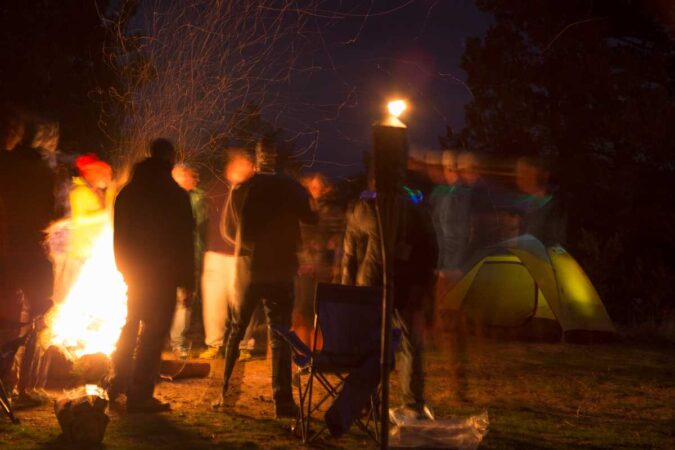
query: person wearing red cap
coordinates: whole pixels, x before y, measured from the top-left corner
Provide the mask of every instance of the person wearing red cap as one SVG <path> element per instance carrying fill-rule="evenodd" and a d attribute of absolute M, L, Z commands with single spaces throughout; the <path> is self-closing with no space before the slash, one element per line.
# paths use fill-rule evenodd
<path fill-rule="evenodd" d="M 58 276 L 56 301 L 61 301 L 74 281 L 82 265 L 89 257 L 94 244 L 106 224 L 111 222 L 110 213 L 114 194 L 111 188 L 112 178 L 112 170 L 109 164 L 101 160 L 95 154 L 87 154 L 76 158 L 75 165 L 79 175 L 73 178 L 69 196 L 71 214 L 69 239 L 66 260 L 62 273 Z"/>

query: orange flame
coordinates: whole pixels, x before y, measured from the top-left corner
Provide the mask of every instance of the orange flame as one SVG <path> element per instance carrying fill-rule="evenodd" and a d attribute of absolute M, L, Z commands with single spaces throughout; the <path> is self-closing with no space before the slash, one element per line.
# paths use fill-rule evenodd
<path fill-rule="evenodd" d="M 115 264 L 113 248 L 113 233 L 111 225 L 107 225 L 100 234 L 93 245 L 90 258 L 83 265 L 79 274 L 64 301 L 56 306 L 50 325 L 51 343 L 65 347 L 77 357 L 89 354 L 100 353 L 111 355 L 114 349 L 126 319 L 127 287 Z"/>

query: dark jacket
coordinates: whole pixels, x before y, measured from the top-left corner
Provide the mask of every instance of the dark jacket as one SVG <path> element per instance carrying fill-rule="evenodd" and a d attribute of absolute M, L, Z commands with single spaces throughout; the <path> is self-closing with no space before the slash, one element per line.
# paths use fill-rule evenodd
<path fill-rule="evenodd" d="M 172 177 L 170 165 L 160 160 L 148 158 L 135 166 L 131 181 L 121 190 L 115 202 L 114 211 L 114 239 L 115 257 L 118 268 L 128 284 L 145 285 L 159 284 L 193 289 L 195 284 L 194 273 L 194 221 L 188 193 L 178 186 Z"/>
<path fill-rule="evenodd" d="M 257 174 L 246 183 L 239 188 L 240 194 L 245 195 L 241 212 L 241 221 L 239 227 L 239 245 L 238 254 L 251 257 L 251 281 L 256 282 L 290 282 L 297 273 L 298 265 L 297 253 L 300 240 L 300 221 L 307 223 L 316 223 L 317 219 L 316 213 L 311 208 L 309 194 L 297 181 L 282 175 Z"/>
<path fill-rule="evenodd" d="M 396 308 L 402 308 L 408 306 L 416 307 L 421 305 L 409 303 L 423 299 L 410 299 L 408 294 L 413 287 L 429 288 L 433 282 L 434 270 L 438 255 L 436 240 L 430 218 L 426 210 L 406 197 L 401 203 L 396 255 L 394 261 L 394 295 Z M 352 284 L 364 286 L 381 286 L 383 282 L 383 267 L 380 237 L 376 212 L 376 199 L 371 196 L 363 196 L 350 209 L 347 219 L 347 228 L 345 234 L 342 265 L 342 284 Z"/>
<path fill-rule="evenodd" d="M 299 253 L 300 264 L 310 266 L 322 266 L 332 267 L 336 262 L 335 257 L 337 249 L 340 247 L 343 240 L 345 224 L 345 213 L 338 205 L 329 198 L 320 198 L 317 202 L 317 206 L 316 210 L 318 221 L 314 224 L 301 223 L 301 245 Z"/>
<path fill-rule="evenodd" d="M 43 253 L 44 230 L 56 218 L 54 189 L 55 181 L 53 172 L 42 158 L 39 150 L 26 147 L 18 147 L 10 152 L 4 151 L 0 158 L 0 195 L 4 211 L 4 223 L 0 227 L 4 232 L 5 250 L 6 254 L 23 253 Z"/>

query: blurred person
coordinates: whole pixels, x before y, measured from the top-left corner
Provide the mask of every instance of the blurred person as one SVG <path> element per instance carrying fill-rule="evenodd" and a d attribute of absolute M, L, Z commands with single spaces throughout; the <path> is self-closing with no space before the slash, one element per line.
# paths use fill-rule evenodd
<path fill-rule="evenodd" d="M 301 223 L 301 243 L 299 251 L 299 268 L 295 286 L 296 298 L 293 319 L 293 327 L 299 336 L 306 344 L 310 344 L 314 318 L 314 296 L 318 282 L 331 282 L 336 275 L 338 251 L 341 247 L 345 224 L 344 213 L 330 198 L 332 187 L 323 175 L 316 173 L 305 176 L 301 181 L 303 185 L 308 191 L 316 209 L 318 222 L 314 224 Z"/>
<path fill-rule="evenodd" d="M 459 179 L 463 186 L 468 189 L 469 203 L 469 229 L 465 261 L 469 260 L 479 250 L 497 242 L 498 238 L 498 221 L 495 202 L 494 202 L 489 188 L 481 173 L 481 159 L 477 153 L 470 151 L 463 151 L 458 155 L 457 164 Z"/>
<path fill-rule="evenodd" d="M 194 258 L 195 262 L 195 280 L 199 280 L 205 244 L 204 243 L 205 229 L 208 215 L 204 191 L 199 186 L 199 175 L 197 171 L 184 164 L 177 164 L 172 171 L 172 175 L 177 184 L 189 194 L 192 211 L 195 222 L 194 244 L 195 248 Z M 189 330 L 192 313 L 192 309 L 195 299 L 186 297 L 186 290 L 179 290 L 177 300 L 176 308 L 170 332 L 170 346 L 175 355 L 181 359 L 189 358 L 189 350 L 186 344 L 186 334 Z M 199 295 L 195 291 L 194 296 Z"/>
<path fill-rule="evenodd" d="M 237 258 L 235 253 L 237 226 L 239 213 L 246 189 L 239 189 L 256 173 L 252 154 L 243 149 L 228 149 L 226 164 L 221 178 L 217 177 L 209 186 L 206 193 L 208 212 L 204 266 L 202 277 L 202 307 L 206 350 L 198 356 L 203 359 L 213 359 L 219 356 L 224 344 L 224 338 L 229 329 L 233 314 L 231 310 L 241 290 L 237 283 L 241 278 L 236 278 Z M 228 211 L 232 220 L 226 221 Z"/>
<path fill-rule="evenodd" d="M 467 257 L 471 224 L 470 205 L 470 189 L 461 182 L 457 166 L 458 152 L 446 150 L 442 154 L 441 168 L 443 183 L 436 186 L 430 197 L 431 214 L 438 247 L 437 276 L 434 300 L 434 304 L 429 306 L 426 312 L 427 325 L 434 326 L 440 325 L 438 310 L 447 295 L 461 278 Z M 429 339 L 433 342 L 435 336 L 430 335 Z"/>
<path fill-rule="evenodd" d="M 119 192 L 114 205 L 114 247 L 116 264 L 128 287 L 127 317 L 112 358 L 114 373 L 108 391 L 111 402 L 122 394 L 127 394 L 127 412 L 157 412 L 169 410 L 171 405 L 162 402 L 153 395 L 155 382 L 159 374 L 162 347 L 168 335 L 175 309 L 178 288 L 183 289 L 188 297 L 194 289 L 194 220 L 188 194 L 174 180 L 171 173 L 175 160 L 175 149 L 169 140 L 157 139 L 150 144 L 150 157 L 135 165 L 130 182 Z"/>
<path fill-rule="evenodd" d="M 73 225 L 71 252 L 72 257 L 85 261 L 90 255 L 91 249 L 96 239 L 100 234 L 103 228 L 111 220 L 110 212 L 114 198 L 114 190 L 112 186 L 112 169 L 110 165 L 93 154 L 87 154 L 77 158 L 75 164 L 79 176 L 73 178 L 72 187 L 69 194 L 69 202 L 71 206 L 71 218 Z"/>
<path fill-rule="evenodd" d="M 425 196 L 429 195 L 433 189 L 433 183 L 430 179 L 426 161 L 427 155 L 428 152 L 413 148 L 409 153 L 407 164 L 407 181 L 406 183 L 409 189 L 420 191 Z"/>
<path fill-rule="evenodd" d="M 82 266 L 91 255 L 91 251 L 106 225 L 110 224 L 112 217 L 111 212 L 114 195 L 114 190 L 111 186 L 112 182 L 112 167 L 92 153 L 77 158 L 75 163 L 78 174 L 73 179 L 69 195 L 69 202 L 71 214 L 67 249 L 66 262 L 57 284 L 62 286 L 62 290 L 68 290 L 75 280 Z M 56 295 L 57 301 L 62 300 L 65 292 Z"/>
<path fill-rule="evenodd" d="M 427 172 L 427 176 L 429 180 L 432 184 L 432 188 L 437 185 L 445 183 L 444 174 L 443 157 L 443 153 L 435 150 L 430 150 L 425 153 L 425 167 Z"/>
<path fill-rule="evenodd" d="M 430 199 L 434 228 L 436 233 L 439 251 L 437 270 L 442 277 L 450 279 L 457 279 L 460 274 L 465 260 L 469 235 L 470 222 L 469 209 L 470 191 L 460 180 L 457 164 L 457 152 L 447 150 L 442 153 L 442 169 L 443 183 L 435 187 Z"/>
<path fill-rule="evenodd" d="M 15 148 L 22 140 L 25 129 L 24 124 L 17 112 L 12 106 L 3 103 L 0 107 L 0 178 L 4 178 L 4 173 L 9 167 L 9 161 L 11 157 L 9 152 Z M 0 196 L 0 253 L 0 284 L 0 293 L 2 293 L 3 285 L 4 266 L 7 258 L 5 254 L 5 243 L 8 237 L 6 235 L 6 226 L 5 207 Z"/>
<path fill-rule="evenodd" d="M 67 219 L 71 215 L 70 202 L 70 194 L 72 187 L 72 161 L 67 162 L 58 148 L 60 139 L 60 122 L 35 116 L 30 119 L 35 123 L 35 133 L 31 145 L 39 151 L 43 159 L 54 173 L 55 179 L 54 191 L 55 197 L 55 207 L 57 216 L 65 219 L 52 223 L 47 232 L 47 244 L 52 262 L 55 280 L 54 293 L 54 298 L 57 302 L 63 299 L 64 290 L 68 288 L 70 282 L 81 264 L 72 262 L 77 260 L 72 255 L 70 245 L 75 238 L 71 236 L 71 226 L 72 222 Z"/>
<path fill-rule="evenodd" d="M 25 123 L 18 111 L 13 107 L 9 105 L 2 105 L 0 112 L 0 159 L 7 155 L 3 151 L 11 151 L 22 141 L 25 130 Z"/>
<path fill-rule="evenodd" d="M 419 198 L 411 195 L 411 190 L 404 188 L 399 209 L 400 218 L 396 247 L 399 251 L 394 256 L 394 327 L 401 329 L 402 334 L 397 366 L 403 407 L 409 410 L 418 418 L 433 418 L 433 414 L 425 399 L 423 363 L 423 313 L 424 303 L 431 295 L 438 252 L 432 223 L 427 210 L 421 203 Z M 371 189 L 362 193 L 361 198 L 352 206 L 345 233 L 342 266 L 342 284 L 365 286 L 382 286 L 384 270 L 380 231 L 378 225 L 376 206 L 377 193 Z M 363 398 L 349 398 L 348 394 L 335 401 L 326 414 L 325 418 L 332 435 L 338 436 L 347 431 L 371 392 L 363 387 L 371 385 L 374 389 L 379 381 L 379 373 L 375 372 L 372 380 L 360 379 L 349 382 Z"/>
<path fill-rule="evenodd" d="M 40 149 L 42 156 L 52 168 L 56 166 L 56 155 L 60 138 L 60 126 L 58 122 L 54 121 L 37 119 L 38 123 L 36 127 L 36 132 L 32 144 L 34 148 Z"/>
<path fill-rule="evenodd" d="M 43 317 L 52 305 L 53 283 L 52 265 L 44 245 L 45 230 L 52 221 L 56 219 L 53 172 L 42 158 L 39 150 L 33 146 L 36 130 L 35 123 L 25 123 L 21 141 L 14 146 L 17 130 L 10 142 L 5 141 L 6 148 L 12 147 L 10 152 L 4 151 L 0 167 L 0 203 L 3 209 L 3 222 L 0 226 L 3 236 L 3 268 L 0 298 L 0 311 L 5 319 L 16 324 L 34 322 L 39 330 L 44 327 Z M 46 399 L 35 390 L 39 368 L 38 335 L 31 335 L 18 359 L 18 380 L 13 403 L 15 407 L 27 407 L 42 404 Z M 15 124 L 18 130 L 21 125 Z"/>
<path fill-rule="evenodd" d="M 525 157 L 520 157 L 516 163 L 515 170 L 516 186 L 522 194 L 518 201 L 518 207 L 522 215 L 522 223 L 520 229 L 520 234 L 529 234 L 540 240 L 546 246 L 561 245 L 566 243 L 566 224 L 567 220 L 565 207 L 557 190 L 550 185 L 550 169 L 547 163 L 541 159 Z"/>
<path fill-rule="evenodd" d="M 90 257 L 92 248 L 106 225 L 111 223 L 112 217 L 111 213 L 115 190 L 111 188 L 112 180 L 112 167 L 93 154 L 78 156 L 75 162 L 78 175 L 73 178 L 67 202 L 70 216 L 52 224 L 49 228 L 48 244 L 51 258 L 54 263 L 55 282 L 54 289 L 54 298 L 57 303 L 62 301 L 75 281 L 83 264 Z"/>
<path fill-rule="evenodd" d="M 237 278 L 246 277 L 242 293 L 233 309 L 233 316 L 229 333 L 226 337 L 224 380 L 222 396 L 213 406 L 221 409 L 225 404 L 225 400 L 234 366 L 239 356 L 239 345 L 244 336 L 246 328 L 255 309 L 260 303 L 264 306 L 268 325 L 284 326 L 290 328 L 294 301 L 293 283 L 298 267 L 297 251 L 300 237 L 300 222 L 315 223 L 317 218 L 311 206 L 309 194 L 298 182 L 285 176 L 274 173 L 272 159 L 262 153 L 259 158 L 258 172 L 242 186 L 245 199 L 237 222 L 237 251 L 241 265 L 237 267 Z M 291 391 L 291 353 L 289 345 L 275 333 L 270 333 L 273 396 L 276 418 L 297 416 L 297 408 Z M 228 211 L 227 219 L 232 218 L 232 211 Z M 259 144 L 258 153 L 263 151 Z"/>
<path fill-rule="evenodd" d="M 33 140 L 33 147 L 39 149 L 43 158 L 55 174 L 55 194 L 57 215 L 64 217 L 70 215 L 70 205 L 69 201 L 72 181 L 71 172 L 69 165 L 73 162 L 69 162 L 63 161 L 66 159 L 58 149 L 60 140 L 60 126 L 58 121 L 41 118 L 36 118 L 36 134 Z"/>

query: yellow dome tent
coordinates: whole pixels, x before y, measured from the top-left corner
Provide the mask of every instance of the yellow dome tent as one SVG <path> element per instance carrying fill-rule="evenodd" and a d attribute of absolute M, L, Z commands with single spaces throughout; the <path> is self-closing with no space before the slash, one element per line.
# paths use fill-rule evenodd
<path fill-rule="evenodd" d="M 478 326 L 515 330 L 529 330 L 528 335 L 556 335 L 570 341 L 606 338 L 615 334 L 616 330 L 596 290 L 583 270 L 571 255 L 561 246 L 547 248 L 532 235 L 524 235 L 501 243 L 482 252 L 466 274 L 448 295 L 443 306 L 458 313 L 470 323 Z"/>

